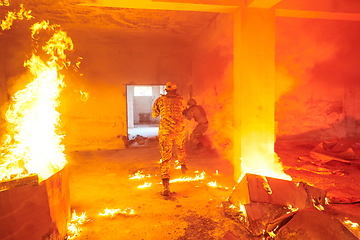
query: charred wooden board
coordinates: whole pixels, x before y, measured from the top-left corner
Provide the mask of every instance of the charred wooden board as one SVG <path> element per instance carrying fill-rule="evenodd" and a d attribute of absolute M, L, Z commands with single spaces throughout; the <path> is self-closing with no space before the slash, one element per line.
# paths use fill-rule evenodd
<path fill-rule="evenodd" d="M 33 174 L 22 178 L 12 179 L 13 180 L 4 181 L 0 182 L 0 191 L 1 191 L 9 189 L 26 185 L 38 185 L 38 176 L 37 174 Z"/>

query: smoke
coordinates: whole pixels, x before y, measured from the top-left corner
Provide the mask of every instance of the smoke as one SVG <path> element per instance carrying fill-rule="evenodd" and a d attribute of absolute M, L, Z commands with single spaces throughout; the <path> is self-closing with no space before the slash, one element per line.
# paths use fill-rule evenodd
<path fill-rule="evenodd" d="M 317 19 L 278 18 L 276 24 L 276 120 L 279 121 L 278 125 L 279 135 L 290 135 L 309 132 L 318 129 L 330 129 L 344 118 L 343 108 L 344 95 L 348 89 L 357 89 L 360 85 L 360 71 L 358 60 L 360 54 L 359 37 L 360 25 L 358 21 L 327 20 Z"/>
<path fill-rule="evenodd" d="M 324 20 L 288 18 L 279 18 L 276 23 L 276 100 L 279 100 L 281 96 L 291 91 L 301 85 L 314 81 L 314 68 L 320 65 L 333 60 L 339 52 L 338 42 L 340 41 L 340 36 L 335 33 L 332 23 Z"/>
<path fill-rule="evenodd" d="M 358 62 L 360 52 L 359 37 L 360 26 L 359 22 L 353 21 L 328 20 L 310 19 L 286 18 L 278 18 L 276 25 L 276 91 L 277 100 L 283 95 L 301 86 L 303 93 L 297 93 L 298 97 L 305 99 L 309 97 L 306 91 L 319 89 L 323 91 L 322 95 L 326 98 L 326 92 L 332 93 L 334 88 L 341 88 L 345 85 L 359 86 L 360 70 Z M 313 86 L 307 88 L 306 85 Z"/>
<path fill-rule="evenodd" d="M 198 54 L 195 59 L 193 69 L 196 69 L 193 74 L 192 78 L 194 79 L 193 86 L 194 98 L 197 100 L 198 104 L 202 105 L 206 112 L 209 123 L 209 128 L 205 134 L 210 140 L 213 148 L 215 148 L 222 157 L 231 161 L 233 160 L 233 144 L 234 122 L 233 89 L 233 53 L 232 44 L 225 44 L 220 40 L 221 44 L 209 50 L 205 49 Z"/>

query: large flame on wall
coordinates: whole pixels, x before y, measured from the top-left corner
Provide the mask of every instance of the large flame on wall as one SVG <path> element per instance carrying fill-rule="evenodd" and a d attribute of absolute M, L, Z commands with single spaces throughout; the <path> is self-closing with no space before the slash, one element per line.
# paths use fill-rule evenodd
<path fill-rule="evenodd" d="M 33 39 L 37 36 L 41 30 L 54 33 L 42 48 L 47 57 L 47 61 L 43 61 L 39 56 L 33 53 L 31 58 L 23 64 L 28 68 L 34 79 L 23 89 L 18 91 L 12 98 L 5 117 L 7 123 L 6 132 L 3 136 L 2 140 L 0 160 L 0 180 L 8 180 L 25 176 L 29 174 L 37 174 L 40 181 L 44 180 L 63 168 L 66 163 L 64 151 L 64 147 L 61 143 L 63 136 L 59 133 L 60 115 L 56 109 L 59 104 L 58 98 L 60 92 L 65 85 L 63 81 L 64 76 L 58 73 L 59 70 L 70 65 L 66 58 L 65 50 L 72 50 L 73 46 L 71 39 L 60 29 L 58 25 L 51 25 L 46 21 L 34 24 L 31 28 Z"/>

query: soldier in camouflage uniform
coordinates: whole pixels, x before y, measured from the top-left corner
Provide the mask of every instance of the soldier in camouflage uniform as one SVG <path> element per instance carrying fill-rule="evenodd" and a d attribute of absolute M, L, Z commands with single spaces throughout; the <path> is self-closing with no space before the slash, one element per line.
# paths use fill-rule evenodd
<path fill-rule="evenodd" d="M 166 95 L 162 95 L 158 98 L 155 101 L 152 108 L 152 114 L 153 118 L 161 116 L 159 127 L 159 141 L 161 157 L 162 157 L 160 165 L 162 182 L 163 180 L 164 191 L 163 195 L 170 196 L 169 183 L 171 168 L 171 163 L 173 144 L 175 142 L 177 149 L 178 160 L 181 165 L 182 173 L 185 174 L 187 170 L 186 163 L 186 151 L 184 146 L 185 142 L 185 122 L 184 124 L 182 113 L 184 109 L 183 98 L 177 94 L 177 87 L 175 83 L 169 82 L 166 85 Z"/>
<path fill-rule="evenodd" d="M 206 115 L 206 113 L 202 106 L 198 105 L 197 104 L 195 100 L 196 99 L 189 99 L 188 103 L 187 104 L 189 107 L 183 111 L 183 115 L 189 120 L 194 119 L 198 124 L 191 134 L 190 137 L 190 143 L 193 150 L 199 149 L 202 144 L 199 140 L 201 136 L 205 133 L 208 128 L 208 121 Z"/>

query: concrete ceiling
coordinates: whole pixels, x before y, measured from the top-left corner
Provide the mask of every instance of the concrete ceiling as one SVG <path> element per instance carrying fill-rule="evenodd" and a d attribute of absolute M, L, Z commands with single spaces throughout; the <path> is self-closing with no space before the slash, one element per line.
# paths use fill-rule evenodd
<path fill-rule="evenodd" d="M 227 13 L 234 12 L 240 5 L 244 5 L 269 8 L 272 4 L 275 9 L 287 9 L 307 11 L 317 11 L 351 13 L 360 13 L 360 0 L 300 0 L 259 0 L 130 0 L 22 0 L 10 0 L 10 7 L 0 6 L 0 19 L 4 19 L 7 12 L 17 10 L 20 4 L 24 4 L 24 8 L 31 10 L 37 21 L 48 20 L 52 23 L 60 24 L 61 26 L 74 29 L 99 29 L 113 31 L 144 32 L 165 33 L 188 38 L 193 38 L 201 34 L 204 30 L 216 17 L 220 13 Z"/>
<path fill-rule="evenodd" d="M 207 12 L 183 10 L 171 10 L 157 9 L 135 8 L 136 7 L 142 7 L 142 5 L 121 4 L 117 6 L 106 3 L 84 0 L 86 1 L 72 0 L 12 0 L 9 7 L 0 7 L 0 19 L 5 19 L 6 12 L 13 11 L 19 8 L 20 3 L 24 4 L 24 8 L 32 11 L 31 13 L 36 19 L 36 21 L 48 20 L 52 23 L 58 24 L 65 28 L 72 29 L 90 30 L 95 29 L 114 31 L 143 32 L 164 33 L 190 38 L 198 36 L 216 17 L 219 13 L 212 7 Z M 167 7 L 164 4 L 162 8 Z M 126 1 L 129 2 L 137 2 L 135 1 Z M 105 8 L 102 4 L 105 4 Z"/>

